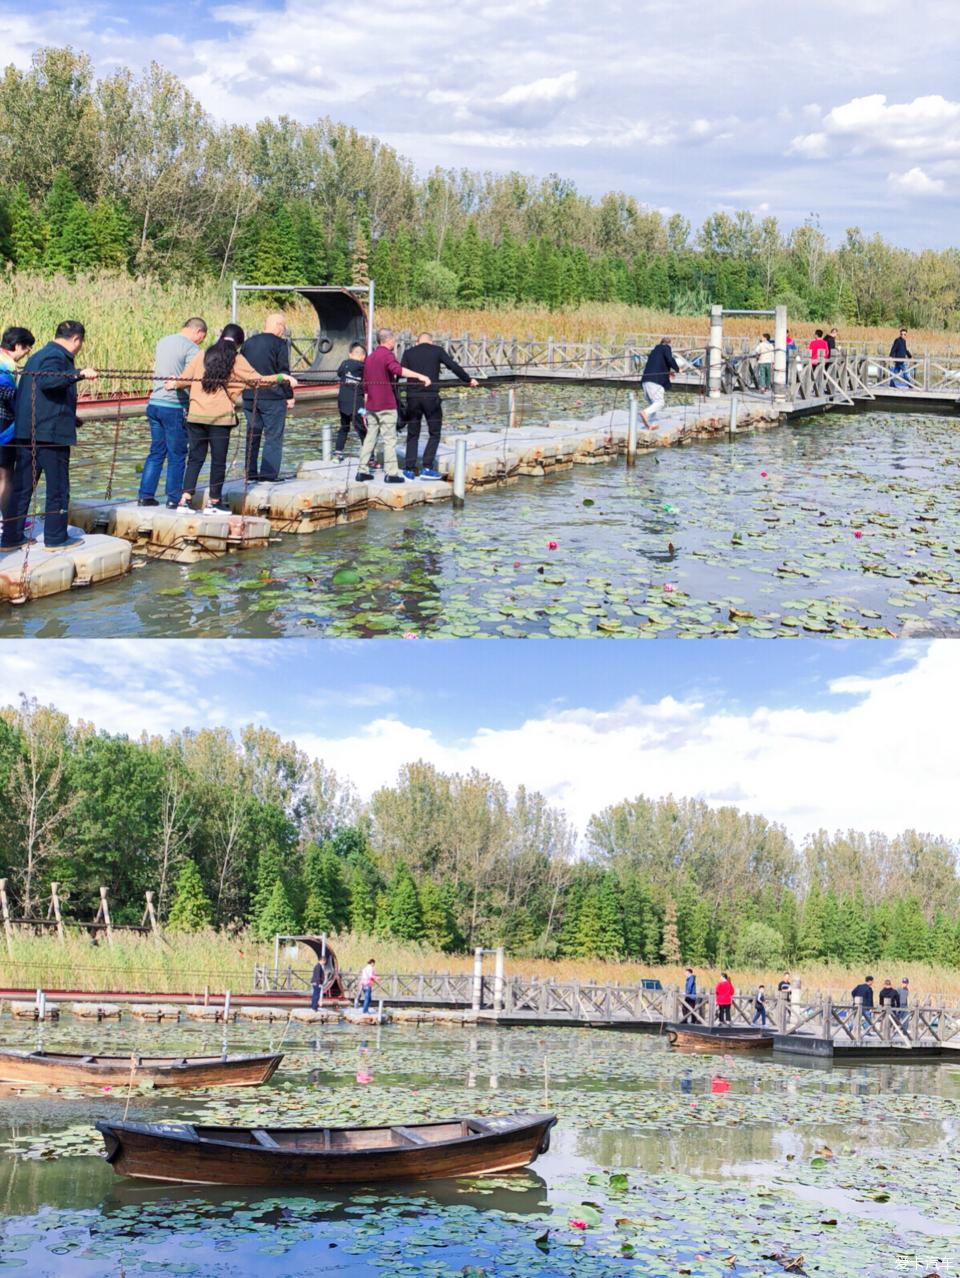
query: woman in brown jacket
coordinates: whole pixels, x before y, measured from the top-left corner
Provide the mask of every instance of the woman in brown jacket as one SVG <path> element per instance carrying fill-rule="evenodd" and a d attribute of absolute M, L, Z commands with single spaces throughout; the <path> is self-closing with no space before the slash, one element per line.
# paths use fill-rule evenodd
<path fill-rule="evenodd" d="M 184 369 L 180 377 L 166 381 L 167 390 L 189 387 L 189 404 L 186 423 L 189 449 L 180 506 L 189 506 L 209 447 L 211 459 L 208 496 L 203 514 L 230 510 L 221 499 L 231 432 L 238 423 L 236 407 L 246 389 L 285 381 L 296 387 L 296 380 L 287 374 L 266 377 L 259 375 L 239 351 L 245 335 L 242 327 L 229 323 L 212 346 L 196 355 Z"/>

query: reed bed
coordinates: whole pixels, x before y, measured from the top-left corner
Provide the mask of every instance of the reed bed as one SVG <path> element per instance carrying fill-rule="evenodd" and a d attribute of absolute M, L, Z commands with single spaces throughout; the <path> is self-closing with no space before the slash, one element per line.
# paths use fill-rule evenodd
<path fill-rule="evenodd" d="M 211 931 L 197 934 L 168 934 L 165 939 L 117 937 L 112 948 L 103 941 L 94 947 L 86 937 L 69 934 L 63 945 L 53 936 L 15 935 L 7 951 L 0 956 L 0 988 L 70 988 L 92 992 L 193 993 L 252 990 L 254 963 L 273 963 L 274 946 L 244 933 L 234 938 Z M 807 993 L 820 992 L 842 1002 L 869 969 L 879 984 L 888 976 L 896 985 L 908 975 L 914 998 L 955 1005 L 960 999 L 960 970 L 915 963 L 885 962 L 856 969 L 826 962 L 790 967 L 790 973 Z M 382 940 L 353 934 L 331 938 L 343 970 L 356 971 L 373 955 L 381 974 L 431 972 L 467 973 L 474 969 L 470 954 L 450 955 L 424 945 Z M 541 980 L 634 986 L 644 977 L 658 977 L 665 986 L 682 985 L 685 969 L 680 966 L 661 966 L 593 960 L 516 958 L 507 956 L 506 975 Z M 784 970 L 731 969 L 730 974 L 736 988 L 751 993 L 761 981 L 772 995 Z M 305 973 L 313 965 L 311 953 L 302 946 L 293 962 L 281 951 L 281 964 Z M 699 989 L 708 991 L 719 978 L 719 969 L 697 969 Z M 486 971 L 492 975 L 492 960 L 486 959 Z"/>
<path fill-rule="evenodd" d="M 200 277 L 194 281 L 175 282 L 117 274 L 85 275 L 73 279 L 0 271 L 0 327 L 15 323 L 29 327 L 41 342 L 50 339 L 57 323 L 67 317 L 81 320 L 89 331 L 82 361 L 99 368 L 150 370 L 157 338 L 178 328 L 189 315 L 202 314 L 214 332 L 229 320 L 230 285 Z M 554 311 L 534 306 L 508 306 L 477 309 L 444 309 L 432 306 L 378 307 L 377 320 L 402 331 L 508 337 L 621 343 L 638 336 L 668 334 L 676 339 L 705 340 L 707 316 L 673 316 L 658 310 L 612 303 L 586 303 Z M 918 329 L 909 336 L 914 352 L 947 353 L 960 350 L 960 334 Z M 893 335 L 892 329 L 842 325 L 840 342 L 868 344 L 885 354 Z M 311 306 L 299 301 L 288 307 L 289 325 L 297 336 L 310 336 L 316 331 L 316 316 Z M 264 299 L 241 297 L 238 321 L 249 330 L 261 327 L 266 307 Z M 733 317 L 724 323 L 727 337 L 755 336 L 772 321 Z M 814 323 L 795 324 L 793 331 L 798 343 L 812 336 Z M 96 388 L 90 383 L 80 389 L 92 395 Z"/>

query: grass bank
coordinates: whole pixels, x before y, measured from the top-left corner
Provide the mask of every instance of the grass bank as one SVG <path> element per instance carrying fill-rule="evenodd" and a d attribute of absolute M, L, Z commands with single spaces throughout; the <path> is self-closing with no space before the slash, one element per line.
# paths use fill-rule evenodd
<path fill-rule="evenodd" d="M 10 952 L 0 955 L 0 986 L 22 988 L 75 988 L 88 991 L 193 992 L 252 989 L 254 963 L 273 962 L 273 945 L 246 935 L 233 938 L 213 932 L 169 936 L 162 943 L 150 938 L 118 939 L 112 948 L 104 942 L 94 947 L 84 937 L 70 936 L 62 946 L 54 937 L 15 936 Z M 334 943 L 343 970 L 357 970 L 371 955 L 376 957 L 380 973 L 472 972 L 473 962 L 471 955 L 449 955 L 424 946 L 351 935 L 337 938 Z M 682 967 L 567 959 L 552 961 L 507 957 L 506 975 L 586 983 L 634 985 L 643 977 L 657 977 L 666 985 L 680 985 L 685 971 Z M 888 976 L 897 984 L 906 974 L 916 997 L 955 1004 L 960 1000 L 960 970 L 915 963 L 885 962 L 868 966 L 879 983 Z M 790 969 L 807 992 L 819 991 L 842 1000 L 865 974 L 864 969 L 817 962 Z M 762 981 L 772 991 L 782 974 L 782 969 L 730 969 L 736 988 L 751 991 Z M 719 970 L 703 969 L 697 972 L 701 989 L 709 989 L 719 977 Z M 305 972 L 313 965 L 310 952 L 302 948 L 292 966 Z"/>
<path fill-rule="evenodd" d="M 15 324 L 28 326 L 42 342 L 50 338 L 57 323 L 64 318 L 79 318 L 89 329 L 84 361 L 101 368 L 150 370 L 156 339 L 178 328 L 189 315 L 202 314 L 214 330 L 229 320 L 230 286 L 206 279 L 166 282 L 108 274 L 71 278 L 0 272 L 0 326 Z M 401 330 L 511 337 L 579 341 L 591 340 L 620 342 L 637 336 L 666 333 L 678 339 L 705 339 L 707 316 L 673 316 L 657 310 L 612 303 L 587 303 L 555 311 L 534 307 L 501 307 L 467 310 L 420 306 L 411 308 L 383 307 L 378 310 L 378 320 Z M 914 353 L 960 351 L 960 335 L 939 331 L 915 331 L 909 336 Z M 885 354 L 893 335 L 890 328 L 841 327 L 841 342 L 869 342 Z M 289 307 L 289 323 L 297 336 L 313 335 L 317 318 L 310 306 L 300 303 Z M 239 322 L 248 329 L 260 328 L 264 313 L 263 302 L 242 300 L 239 310 Z M 730 336 L 753 336 L 770 321 L 731 318 L 725 328 Z M 792 328 L 799 343 L 813 335 L 814 323 L 803 323 Z"/>

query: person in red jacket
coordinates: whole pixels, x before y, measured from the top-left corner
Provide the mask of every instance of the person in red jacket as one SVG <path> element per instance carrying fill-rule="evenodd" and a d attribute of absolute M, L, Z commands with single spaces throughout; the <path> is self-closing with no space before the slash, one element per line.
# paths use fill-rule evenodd
<path fill-rule="evenodd" d="M 815 332 L 815 336 L 809 343 L 809 350 L 811 363 L 815 364 L 819 361 L 826 361 L 830 355 L 830 346 L 821 329 L 818 328 Z"/>
<path fill-rule="evenodd" d="M 718 1023 L 727 1024 L 731 1023 L 731 1007 L 735 990 L 728 974 L 724 972 L 716 986 L 715 993 L 718 1017 Z"/>

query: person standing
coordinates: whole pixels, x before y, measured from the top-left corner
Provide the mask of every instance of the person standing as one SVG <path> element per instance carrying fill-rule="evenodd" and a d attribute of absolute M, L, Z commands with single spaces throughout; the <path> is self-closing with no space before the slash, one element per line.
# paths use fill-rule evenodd
<path fill-rule="evenodd" d="M 180 505 L 189 506 L 209 448 L 211 459 L 207 502 L 202 513 L 211 514 L 230 511 L 221 499 L 231 433 L 237 424 L 236 406 L 240 403 L 244 390 L 254 387 L 277 385 L 290 379 L 288 373 L 266 377 L 259 375 L 239 351 L 245 337 L 243 328 L 229 323 L 213 345 L 193 358 L 179 377 L 168 380 L 167 388 L 189 387 L 189 404 L 186 424 L 189 443 L 189 450 Z"/>
<path fill-rule="evenodd" d="M 241 353 L 256 372 L 271 379 L 270 384 L 256 391 L 245 389 L 242 401 L 248 429 L 247 451 L 245 472 L 250 480 L 274 481 L 278 478 L 281 465 L 286 416 L 297 382 L 290 375 L 286 320 L 282 312 L 273 312 L 265 318 L 264 331 L 244 340 Z"/>
<path fill-rule="evenodd" d="M 338 461 L 344 461 L 344 450 L 351 426 L 355 429 L 362 445 L 366 434 L 366 428 L 363 421 L 363 376 L 366 351 L 362 343 L 356 342 L 349 347 L 348 357 L 341 362 L 336 372 L 339 383 L 338 404 L 340 423 L 335 443 L 335 454 Z"/>
<path fill-rule="evenodd" d="M 901 328 L 898 335 L 893 341 L 890 351 L 889 358 L 894 361 L 891 372 L 890 386 L 894 388 L 908 388 L 910 384 L 906 361 L 913 358 L 907 346 L 907 328 Z"/>
<path fill-rule="evenodd" d="M 478 380 L 472 377 L 440 346 L 434 343 L 432 333 L 424 332 L 418 336 L 417 344 L 404 352 L 404 365 L 429 378 L 428 386 L 422 386 L 420 382 L 408 382 L 405 415 L 407 434 L 404 469 L 406 479 L 415 479 L 417 475 L 418 448 L 422 417 L 426 419 L 428 438 L 423 455 L 420 479 L 433 480 L 442 478 L 434 465 L 442 428 L 442 403 L 439 391 L 440 366 L 446 367 L 462 382 L 473 388 L 477 388 Z"/>
<path fill-rule="evenodd" d="M 311 1010 L 317 1011 L 322 993 L 325 979 L 325 969 L 323 961 L 318 959 L 313 968 L 311 978 Z"/>
<path fill-rule="evenodd" d="M 641 409 L 640 416 L 646 429 L 655 429 L 650 419 L 662 408 L 672 375 L 679 373 L 679 366 L 673 354 L 668 336 L 662 338 L 650 351 L 641 377 L 641 386 L 647 405 L 646 409 Z"/>
<path fill-rule="evenodd" d="M 731 1008 L 735 990 L 728 974 L 723 972 L 720 980 L 717 984 L 715 990 L 718 1024 L 731 1024 Z"/>
<path fill-rule="evenodd" d="M 879 994 L 879 1003 L 881 1008 L 888 1005 L 895 1010 L 900 1007 L 900 997 L 898 991 L 894 988 L 891 980 L 886 978 Z"/>
<path fill-rule="evenodd" d="M 899 993 L 899 1003 L 898 1020 L 901 1026 L 907 1025 L 909 1020 L 908 1012 L 909 1000 L 909 978 L 905 975 L 901 981 Z"/>
<path fill-rule="evenodd" d="M 809 342 L 808 347 L 811 364 L 815 365 L 821 361 L 826 361 L 830 354 L 830 349 L 829 344 L 824 337 L 823 330 L 818 328 L 815 332 L 814 338 Z"/>
<path fill-rule="evenodd" d="M 855 1004 L 859 1002 L 863 1010 L 863 1020 L 868 1027 L 871 1022 L 871 1013 L 874 1005 L 873 976 L 869 975 L 862 982 L 853 988 L 852 995 Z"/>
<path fill-rule="evenodd" d="M 13 443 L 15 414 L 16 376 L 17 365 L 29 355 L 35 343 L 34 335 L 26 328 L 14 326 L 6 329 L 0 338 L 0 514 L 5 507 L 11 492 L 16 453 L 16 448 Z"/>
<path fill-rule="evenodd" d="M 151 445 L 141 473 L 137 503 L 142 506 L 158 506 L 155 494 L 163 467 L 166 462 L 166 507 L 174 510 L 178 504 L 183 487 L 183 478 L 187 452 L 186 411 L 189 396 L 185 389 L 167 390 L 167 379 L 179 376 L 192 358 L 198 354 L 207 334 L 207 323 L 200 317 L 190 317 L 179 332 L 161 338 L 155 347 L 154 368 L 154 386 L 147 403 L 147 417 L 151 434 Z"/>
<path fill-rule="evenodd" d="M 838 329 L 834 327 L 824 336 L 828 347 L 828 352 L 827 359 L 832 360 L 835 356 L 839 341 Z"/>
<path fill-rule="evenodd" d="M 693 969 L 689 966 L 686 970 L 684 989 L 684 1012 L 682 1018 L 682 1022 L 694 1022 L 697 1000 L 696 977 Z"/>
<path fill-rule="evenodd" d="M 25 531 L 31 499 L 42 473 L 45 480 L 44 546 L 49 549 L 82 544 L 83 538 L 68 532 L 70 450 L 77 440 L 77 382 L 97 379 L 97 371 L 90 367 L 77 371 L 74 362 L 85 341 L 85 329 L 81 322 L 69 319 L 58 324 L 54 339 L 29 358 L 21 375 L 15 404 L 14 437 L 16 455 L 10 495 L 4 514 L 0 549 L 10 551 L 29 543 Z"/>
<path fill-rule="evenodd" d="M 393 354 L 397 339 L 390 329 L 384 328 L 377 332 L 377 347 L 364 361 L 364 389 L 367 433 L 361 451 L 356 479 L 361 482 L 372 481 L 373 475 L 369 468 L 379 438 L 383 440 L 385 483 L 404 483 L 404 476 L 399 473 L 396 444 L 398 411 L 395 387 L 396 377 L 404 376 L 430 387 L 430 379 L 415 370 L 402 366 Z"/>
<path fill-rule="evenodd" d="M 763 984 L 757 986 L 757 992 L 754 999 L 754 1013 L 752 1022 L 755 1026 L 758 1022 L 764 1027 L 767 1022 L 767 1017 L 765 1005 L 765 988 Z"/>
<path fill-rule="evenodd" d="M 772 376 L 775 348 L 773 341 L 769 333 L 764 333 L 755 348 L 754 354 L 757 358 L 756 373 L 758 390 L 770 390 L 772 386 Z"/>
<path fill-rule="evenodd" d="M 369 1010 L 374 987 L 377 979 L 375 965 L 376 959 L 370 958 L 361 973 L 360 982 L 363 1000 L 362 1005 L 362 1011 L 365 1015 Z"/>

